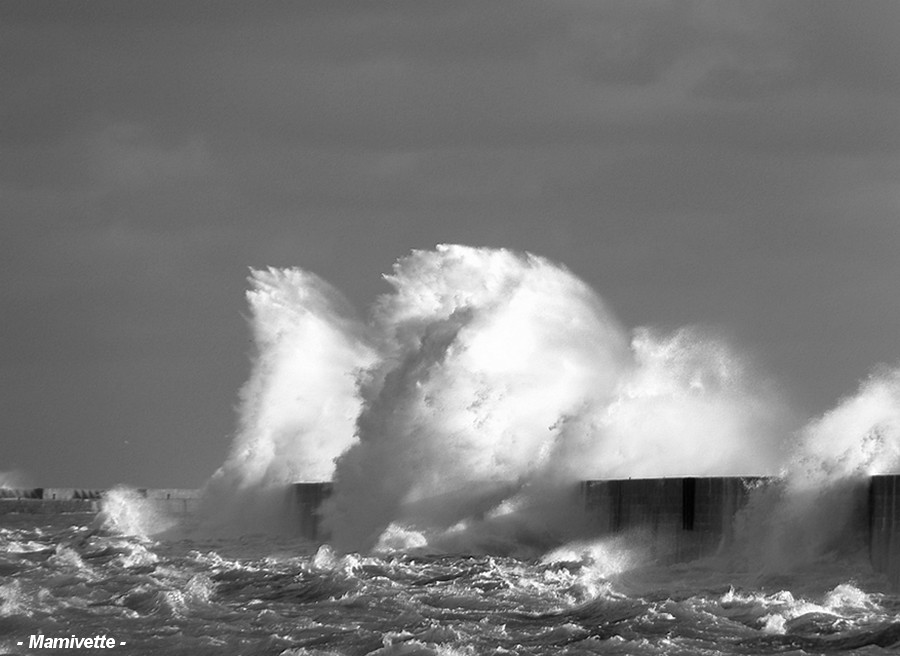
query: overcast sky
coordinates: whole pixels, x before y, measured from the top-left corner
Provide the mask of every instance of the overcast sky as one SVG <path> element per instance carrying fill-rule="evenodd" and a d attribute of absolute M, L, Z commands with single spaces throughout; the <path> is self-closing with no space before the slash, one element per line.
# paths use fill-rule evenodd
<path fill-rule="evenodd" d="M 249 373 L 251 344 L 244 296 L 248 266 L 300 266 L 336 284 L 362 309 L 387 286 L 379 279 L 399 255 L 445 242 L 524 249 L 563 263 L 594 287 L 628 327 L 701 324 L 719 331 L 780 385 L 798 412 L 810 417 L 829 408 L 875 366 L 900 359 L 900 2 L 723 2 L 473 1 L 135 2 L 4 0 L 0 6 L 0 309 L 0 471 L 19 470 L 33 486 L 199 486 L 223 462 L 234 431 L 237 392 Z"/>

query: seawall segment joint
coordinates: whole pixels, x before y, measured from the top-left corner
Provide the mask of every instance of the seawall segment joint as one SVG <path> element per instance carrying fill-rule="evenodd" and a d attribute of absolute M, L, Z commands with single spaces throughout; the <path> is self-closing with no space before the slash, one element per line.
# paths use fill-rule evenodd
<path fill-rule="evenodd" d="M 322 526 L 321 510 L 324 503 L 332 494 L 334 485 L 330 482 L 301 482 L 290 485 L 287 501 L 290 514 L 299 520 L 299 530 L 302 537 L 315 542 L 325 542 L 328 538 Z"/>

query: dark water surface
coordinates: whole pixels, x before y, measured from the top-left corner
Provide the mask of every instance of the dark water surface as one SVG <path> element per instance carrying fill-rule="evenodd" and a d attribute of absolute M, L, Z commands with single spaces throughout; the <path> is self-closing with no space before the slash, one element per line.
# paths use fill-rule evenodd
<path fill-rule="evenodd" d="M 623 567 L 623 550 L 599 543 L 579 549 L 563 549 L 538 559 L 477 555 L 394 554 L 337 556 L 330 550 L 294 539 L 253 536 L 225 539 L 150 538 L 127 536 L 99 527 L 95 518 L 84 515 L 0 515 L 0 653 L 239 654 L 406 654 L 894 654 L 900 649 L 900 595 L 886 591 L 883 580 L 869 570 L 863 559 L 836 559 L 801 572 L 773 575 L 733 572 L 715 559 L 668 566 Z M 106 635 L 126 644 L 105 650 L 27 649 L 31 634 L 55 637 Z"/>

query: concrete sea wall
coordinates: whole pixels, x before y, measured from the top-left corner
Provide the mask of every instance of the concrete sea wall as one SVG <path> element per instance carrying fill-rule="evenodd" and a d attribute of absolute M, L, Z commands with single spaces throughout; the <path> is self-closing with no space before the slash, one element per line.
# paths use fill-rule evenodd
<path fill-rule="evenodd" d="M 598 534 L 638 532 L 643 545 L 655 559 L 665 562 L 690 560 L 713 553 L 722 546 L 730 543 L 734 536 L 733 517 L 744 504 L 751 488 L 765 481 L 754 477 L 688 477 L 683 478 L 668 478 L 583 481 L 581 488 L 584 507 L 593 519 Z"/>
<path fill-rule="evenodd" d="M 712 554 L 735 540 L 735 516 L 747 501 L 753 488 L 767 483 L 765 478 L 710 477 L 706 478 L 670 478 L 586 481 L 582 483 L 582 499 L 599 535 L 632 532 L 653 557 L 662 562 L 686 561 Z M 876 475 L 865 481 L 845 484 L 843 492 L 856 510 L 844 530 L 868 545 L 871 564 L 875 570 L 884 573 L 894 588 L 900 589 L 900 475 Z"/>
<path fill-rule="evenodd" d="M 0 515 L 11 513 L 42 514 L 71 513 L 96 513 L 100 511 L 102 502 L 108 491 L 100 489 L 70 488 L 0 488 Z M 181 489 L 137 488 L 136 492 L 155 508 L 163 513 L 171 515 L 180 515 L 192 513 L 199 505 L 199 490 Z"/>
<path fill-rule="evenodd" d="M 200 504 L 200 490 L 190 489 L 156 488 L 140 488 L 136 491 L 145 498 L 155 509 L 168 515 L 188 515 L 196 511 Z"/>
<path fill-rule="evenodd" d="M 884 572 L 895 587 L 900 588 L 900 475 L 879 475 L 871 477 L 869 489 L 869 535 L 870 557 L 873 567 L 878 571 Z"/>
<path fill-rule="evenodd" d="M 749 488 L 762 480 L 757 478 L 680 478 L 586 481 L 581 484 L 581 502 L 593 519 L 598 533 L 616 533 L 641 529 L 652 539 L 654 555 L 669 560 L 688 560 L 714 551 L 724 541 L 731 540 L 733 532 L 732 518 L 745 501 Z M 288 512 L 298 520 L 301 535 L 309 540 L 324 541 L 328 539 L 322 527 L 321 506 L 332 494 L 333 486 L 331 482 L 305 482 L 291 484 L 287 497 Z"/>
<path fill-rule="evenodd" d="M 81 513 L 95 513 L 99 511 L 103 490 L 67 488 L 0 488 L 0 515 L 11 513 L 34 514 Z"/>
<path fill-rule="evenodd" d="M 735 516 L 748 500 L 754 488 L 766 485 L 767 479 L 758 477 L 685 477 L 669 478 L 583 481 L 580 486 L 581 502 L 593 521 L 597 535 L 630 533 L 660 562 L 683 562 L 712 554 L 735 541 Z M 900 475 L 872 476 L 869 482 L 847 486 L 846 493 L 853 495 L 858 514 L 847 528 L 848 531 L 866 533 L 860 537 L 868 543 L 872 565 L 876 570 L 886 574 L 893 586 L 900 588 Z M 301 534 L 309 540 L 324 541 L 329 538 L 322 530 L 321 506 L 332 493 L 332 484 L 327 482 L 293 484 L 287 494 L 291 514 L 298 519 Z"/>
<path fill-rule="evenodd" d="M 753 487 L 765 484 L 765 479 L 753 477 L 686 477 L 670 478 L 584 481 L 581 485 L 581 502 L 594 522 L 597 534 L 635 533 L 654 557 L 663 562 L 685 561 L 710 554 L 734 541 L 734 517 L 747 500 Z M 900 475 L 878 475 L 870 477 L 859 505 L 858 522 L 849 530 L 865 532 L 872 566 L 878 571 L 885 573 L 894 586 L 900 588 Z M 33 513 L 98 512 L 106 490 L 78 488 L 0 488 L 0 513 Z M 329 539 L 322 526 L 321 508 L 334 489 L 331 482 L 308 482 L 289 485 L 286 502 L 290 516 L 298 518 L 300 535 L 310 540 L 323 541 Z M 168 515 L 191 514 L 200 503 L 199 490 L 141 488 L 136 492 Z"/>
<path fill-rule="evenodd" d="M 328 537 L 322 526 L 321 510 L 323 503 L 332 495 L 333 487 L 332 482 L 302 482 L 292 484 L 289 488 L 287 498 L 287 504 L 289 515 L 296 518 L 299 522 L 299 529 L 301 536 L 312 541 L 322 542 L 327 541 Z"/>

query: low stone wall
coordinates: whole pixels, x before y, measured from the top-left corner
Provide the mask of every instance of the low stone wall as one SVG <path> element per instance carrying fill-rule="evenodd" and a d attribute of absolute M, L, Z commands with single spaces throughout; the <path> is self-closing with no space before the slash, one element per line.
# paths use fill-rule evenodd
<path fill-rule="evenodd" d="M 107 490 L 78 488 L 36 488 L 30 489 L 8 488 L 0 488 L 0 515 L 11 513 L 42 514 L 67 513 L 96 513 L 100 511 L 103 498 L 107 495 Z M 135 491 L 164 513 L 172 515 L 190 514 L 199 507 L 199 490 L 185 489 L 164 489 L 140 488 Z"/>
<path fill-rule="evenodd" d="M 42 498 L 46 500 L 59 499 L 102 499 L 106 490 L 98 489 L 72 488 L 43 488 Z"/>
<path fill-rule="evenodd" d="M 23 488 L 8 488 L 0 487 L 0 500 L 17 499 L 39 499 L 43 498 L 43 488 L 31 488 L 27 489 Z"/>
<path fill-rule="evenodd" d="M 158 510 L 170 515 L 185 515 L 193 513 L 200 507 L 200 491 L 192 489 L 154 488 L 138 488 L 138 492 L 154 505 Z"/>

